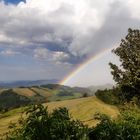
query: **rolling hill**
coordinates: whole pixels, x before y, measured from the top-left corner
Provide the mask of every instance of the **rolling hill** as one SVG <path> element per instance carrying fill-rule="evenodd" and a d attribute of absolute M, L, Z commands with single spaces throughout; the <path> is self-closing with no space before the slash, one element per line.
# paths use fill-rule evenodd
<path fill-rule="evenodd" d="M 22 106 L 29 104 L 36 103 L 40 103 L 54 101 L 70 99 L 79 98 L 83 96 L 86 93 L 90 95 L 91 93 L 91 91 L 89 89 L 85 88 L 74 88 L 66 86 L 64 86 L 56 84 L 49 84 L 47 85 L 36 86 L 26 87 L 6 88 L 1 88 L 0 91 L 0 108 L 7 109 L 9 109 Z"/>
<path fill-rule="evenodd" d="M 80 98 L 84 96 L 86 94 L 87 96 L 91 96 L 94 95 L 95 91 L 100 88 L 100 89 L 104 89 L 109 87 L 110 86 L 111 88 L 111 85 L 94 86 L 86 88 L 80 87 L 72 87 L 56 84 L 45 84 L 45 85 L 22 87 L 23 86 L 11 88 L 4 87 L 6 88 L 0 88 L 0 108 L 8 109 L 22 106 L 29 104 L 36 103 L 40 103 L 54 101 L 66 100 L 71 99 Z M 41 82 L 43 82 L 42 80 Z"/>

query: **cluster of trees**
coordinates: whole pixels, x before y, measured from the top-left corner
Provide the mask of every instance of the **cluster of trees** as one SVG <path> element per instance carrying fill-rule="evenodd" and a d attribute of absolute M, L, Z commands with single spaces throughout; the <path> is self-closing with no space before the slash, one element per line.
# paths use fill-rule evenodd
<path fill-rule="evenodd" d="M 108 104 L 114 105 L 118 105 L 121 104 L 121 98 L 119 98 L 118 94 L 121 92 L 119 88 L 114 88 L 112 89 L 98 90 L 95 92 L 96 97 L 97 97 L 104 102 Z"/>
<path fill-rule="evenodd" d="M 22 106 L 27 105 L 31 102 L 30 99 L 25 96 L 20 95 L 16 93 L 11 89 L 7 89 L 9 90 L 3 90 L 5 91 L 1 92 L 0 97 L 0 109 L 1 111 L 4 110 L 12 109 L 13 108 Z"/>
<path fill-rule="evenodd" d="M 59 91 L 58 96 L 62 97 L 63 96 L 74 96 L 74 93 L 71 91 L 64 90 L 60 90 L 60 93 Z"/>

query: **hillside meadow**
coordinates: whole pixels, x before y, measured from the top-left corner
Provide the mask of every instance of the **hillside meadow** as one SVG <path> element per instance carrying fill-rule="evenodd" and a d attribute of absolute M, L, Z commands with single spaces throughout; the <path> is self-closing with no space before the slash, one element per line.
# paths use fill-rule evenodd
<path fill-rule="evenodd" d="M 78 119 L 82 121 L 85 124 L 89 125 L 90 127 L 97 124 L 97 122 L 98 121 L 94 120 L 94 114 L 98 113 L 102 113 L 108 115 L 113 118 L 117 117 L 117 116 L 119 113 L 119 111 L 117 107 L 115 106 L 106 104 L 94 96 L 93 97 L 89 97 L 76 99 L 60 101 L 56 101 L 48 103 L 45 103 L 42 105 L 47 106 L 48 106 L 49 111 L 51 111 L 56 108 L 62 107 L 66 107 L 68 108 L 71 115 L 74 119 Z M 17 122 L 17 121 L 20 117 L 22 113 L 25 108 L 21 107 L 23 108 L 14 109 L 5 113 L 0 116 L 0 134 L 2 137 L 2 134 L 8 131 L 8 127 L 10 122 Z"/>

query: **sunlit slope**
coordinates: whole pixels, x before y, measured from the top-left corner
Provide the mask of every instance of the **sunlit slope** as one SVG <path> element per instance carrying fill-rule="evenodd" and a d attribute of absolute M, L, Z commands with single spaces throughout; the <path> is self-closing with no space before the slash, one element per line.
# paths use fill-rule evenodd
<path fill-rule="evenodd" d="M 50 90 L 46 88 L 38 87 L 27 87 L 21 88 L 23 87 L 18 87 L 16 88 L 12 88 L 13 91 L 18 94 L 21 95 L 28 97 L 31 97 L 37 95 L 35 94 L 40 94 L 41 96 L 46 97 L 51 96 L 53 92 L 53 90 Z M 7 88 L 0 88 L 0 93 L 1 93 L 6 90 L 10 90 Z"/>
<path fill-rule="evenodd" d="M 36 87 L 33 87 L 29 89 L 33 91 L 31 92 L 37 93 L 35 94 L 39 94 L 44 97 L 48 97 L 52 96 L 52 91 L 47 89 L 47 88 Z"/>
<path fill-rule="evenodd" d="M 106 104 L 94 96 L 94 97 L 81 98 L 79 99 L 68 100 L 57 102 L 46 103 L 45 106 L 46 104 L 49 108 L 49 110 L 52 110 L 59 107 L 67 107 L 69 110 L 72 116 L 76 119 L 78 119 L 91 126 L 96 124 L 97 122 L 97 121 L 93 119 L 95 113 L 99 113 L 106 114 L 113 118 L 117 116 L 119 113 L 119 112 L 118 108 L 112 105 L 110 105 Z"/>
<path fill-rule="evenodd" d="M 90 126 L 94 125 L 98 122 L 97 121 L 93 119 L 94 114 L 99 112 L 105 114 L 106 114 L 112 117 L 116 117 L 119 113 L 117 107 L 110 105 L 104 103 L 95 97 L 89 97 L 85 98 L 82 98 L 70 100 L 60 101 L 52 102 L 43 104 L 46 106 L 48 106 L 49 111 L 50 111 L 56 108 L 61 107 L 66 107 L 69 109 L 70 113 L 71 114 L 73 118 L 78 119 L 82 121 L 83 121 L 83 123 L 87 124 Z M 19 109 L 15 109 L 8 112 L 3 115 L 2 118 L 0 115 L 0 134 L 7 131 L 8 126 L 9 122 L 16 122 L 20 116 L 23 109 L 23 108 Z"/>
<path fill-rule="evenodd" d="M 6 90 L 8 89 L 4 88 L 0 88 L 0 93 L 1 93 Z"/>
<path fill-rule="evenodd" d="M 35 95 L 36 93 L 28 88 L 13 88 L 13 91 L 19 94 L 24 96 L 31 97 Z"/>

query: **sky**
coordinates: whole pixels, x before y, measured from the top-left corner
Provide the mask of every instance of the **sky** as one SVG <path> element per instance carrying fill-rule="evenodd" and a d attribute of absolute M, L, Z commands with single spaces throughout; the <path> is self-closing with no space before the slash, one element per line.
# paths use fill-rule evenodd
<path fill-rule="evenodd" d="M 115 49 L 119 44 L 122 38 L 124 38 L 129 27 L 139 29 L 140 23 L 140 1 L 138 0 L 87 0 L 0 0 L 0 76 L 0 81 L 30 80 L 47 79 L 58 79 L 67 85 L 80 86 L 99 85 L 109 83 L 113 83 L 112 77 L 110 73 L 110 69 L 108 65 L 109 61 L 119 64 L 118 58 L 113 55 L 110 50 L 104 54 L 104 51 L 114 47 Z M 84 63 L 84 67 L 74 75 L 71 74 L 78 69 L 77 68 Z M 98 59 L 91 61 L 85 65 L 89 58 L 95 57 L 101 55 Z M 69 80 L 64 80 L 69 76 Z"/>

